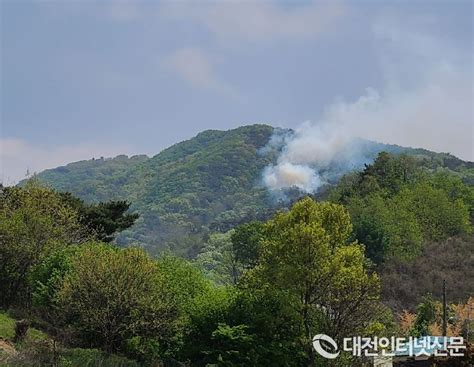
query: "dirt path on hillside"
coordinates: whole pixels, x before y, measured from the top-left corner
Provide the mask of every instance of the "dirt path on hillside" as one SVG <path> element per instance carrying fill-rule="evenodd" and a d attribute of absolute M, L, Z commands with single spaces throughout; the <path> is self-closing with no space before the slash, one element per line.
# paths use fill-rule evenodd
<path fill-rule="evenodd" d="M 4 351 L 6 354 L 11 355 L 16 354 L 17 351 L 16 350 L 12 344 L 10 342 L 3 340 L 0 339 L 0 350 Z"/>

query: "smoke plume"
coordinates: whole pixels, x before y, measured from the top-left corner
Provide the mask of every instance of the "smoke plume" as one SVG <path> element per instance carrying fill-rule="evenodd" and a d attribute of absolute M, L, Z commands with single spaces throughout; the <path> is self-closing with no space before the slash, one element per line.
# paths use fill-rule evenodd
<path fill-rule="evenodd" d="M 455 154 L 463 159 L 474 160 L 473 141 L 473 89 L 472 52 L 449 48 L 437 39 L 412 30 L 402 30 L 385 21 L 374 25 L 374 35 L 378 51 L 382 82 L 378 89 L 369 87 L 359 98 L 351 102 L 339 100 L 327 107 L 319 118 L 313 123 L 307 122 L 283 137 L 279 130 L 269 144 L 281 143 L 277 164 L 266 167 L 263 172 L 263 184 L 274 192 L 295 186 L 303 192 L 314 193 L 336 174 L 340 175 L 351 169 L 358 168 L 370 159 L 362 138 L 384 143 L 423 148 Z"/>

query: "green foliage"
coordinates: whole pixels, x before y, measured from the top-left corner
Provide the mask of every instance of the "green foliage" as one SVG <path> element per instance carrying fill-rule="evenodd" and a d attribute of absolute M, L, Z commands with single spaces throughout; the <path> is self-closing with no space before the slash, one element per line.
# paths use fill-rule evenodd
<path fill-rule="evenodd" d="M 97 347 L 109 352 L 120 352 L 143 362 L 154 360 L 171 358 L 177 354 L 183 343 L 184 329 L 189 323 L 189 315 L 197 299 L 213 290 L 212 284 L 205 279 L 200 269 L 183 259 L 170 256 L 163 256 L 157 261 L 150 259 L 143 250 L 134 248 L 119 249 L 103 243 L 88 243 L 71 251 L 52 254 L 33 274 L 32 280 L 36 285 L 34 294 L 37 313 L 45 320 L 57 327 L 70 330 L 81 346 Z M 42 306 L 49 306 L 43 310 Z"/>
<path fill-rule="evenodd" d="M 222 287 L 217 288 L 212 288 L 207 292 L 199 296 L 194 299 L 193 306 L 189 311 L 189 318 L 184 336 L 183 344 L 179 352 L 179 360 L 191 360 L 195 366 L 204 366 L 210 363 L 217 363 L 214 359 L 215 355 L 209 348 L 213 345 L 212 334 L 217 328 L 220 323 L 226 323 L 230 314 L 230 308 L 236 295 L 232 288 Z"/>
<path fill-rule="evenodd" d="M 165 255 L 158 259 L 156 264 L 158 271 L 158 280 L 159 284 L 162 288 L 162 292 L 169 292 L 169 297 L 173 297 L 175 303 L 184 311 L 188 311 L 192 302 L 195 298 L 209 290 L 212 286 L 210 282 L 206 280 L 201 269 L 188 261 L 184 259 L 169 255 Z"/>
<path fill-rule="evenodd" d="M 138 362 L 125 357 L 106 353 L 97 349 L 88 349 L 78 348 L 62 349 L 56 354 L 49 348 L 49 344 L 39 344 L 30 345 L 29 349 L 22 349 L 16 354 L 3 358 L 0 352 L 0 365 L 3 367 L 32 367 L 47 366 L 70 367 L 137 367 L 142 366 Z"/>
<path fill-rule="evenodd" d="M 156 265 L 142 250 L 131 248 L 120 250 L 100 243 L 92 243 L 82 246 L 72 260 L 72 269 L 66 276 L 59 294 L 60 304 L 84 345 L 99 347 L 109 352 L 125 350 L 125 341 L 135 336 L 157 340 L 172 336 L 177 315 L 176 306 L 166 298 L 160 290 L 159 273 Z"/>
<path fill-rule="evenodd" d="M 114 158 L 94 158 L 91 160 L 75 162 L 63 167 L 59 167 L 55 169 L 46 170 L 37 175 L 37 179 L 49 185 L 62 192 L 71 192 L 76 196 L 90 203 L 104 202 L 110 200 L 121 200 L 128 195 L 127 189 L 128 173 L 148 160 L 148 157 L 144 155 L 133 156 L 129 158 L 124 155 L 120 155 Z M 19 184 L 24 185 L 25 181 Z"/>
<path fill-rule="evenodd" d="M 115 201 L 101 202 L 97 204 L 85 204 L 84 201 L 68 193 L 60 193 L 62 199 L 78 213 L 79 219 L 81 224 L 90 231 L 91 235 L 96 239 L 103 242 L 111 242 L 116 234 L 132 226 L 138 218 L 139 214 L 125 214 L 129 210 L 130 204 L 125 201 Z"/>
<path fill-rule="evenodd" d="M 433 323 L 436 319 L 436 310 L 437 306 L 431 294 L 429 294 L 424 297 L 422 302 L 417 306 L 416 313 L 416 317 L 414 325 L 412 332 L 414 336 L 428 335 L 428 326 Z"/>
<path fill-rule="evenodd" d="M 15 322 L 15 320 L 9 316 L 6 312 L 0 312 L 0 338 L 6 340 L 12 340 L 14 336 Z"/>
<path fill-rule="evenodd" d="M 295 204 L 289 212 L 279 214 L 267 223 L 266 236 L 263 242 L 262 257 L 258 266 L 246 273 L 246 280 L 250 288 L 273 287 L 285 293 L 295 309 L 299 312 L 304 329 L 301 350 L 306 350 L 309 359 L 313 360 L 314 356 L 310 341 L 313 335 L 320 331 L 337 338 L 356 332 L 362 332 L 373 319 L 378 311 L 379 280 L 375 274 L 369 274 L 366 269 L 363 248 L 357 244 L 348 242 L 352 228 L 349 215 L 342 206 L 328 203 L 317 203 L 307 197 Z"/>
<path fill-rule="evenodd" d="M 304 339 L 304 331 L 302 327 L 301 315 L 295 307 L 292 299 L 286 290 L 279 290 L 274 287 L 263 287 L 259 288 L 251 287 L 241 284 L 240 291 L 231 306 L 230 315 L 228 322 L 232 325 L 248 325 L 248 334 L 253 336 L 253 348 L 247 349 L 248 353 L 253 359 L 253 365 L 260 365 L 268 364 L 274 366 L 303 366 L 307 360 L 306 351 L 300 340 Z"/>
<path fill-rule="evenodd" d="M 254 337 L 248 334 L 248 326 L 244 325 L 230 326 L 226 324 L 219 324 L 216 330 L 212 334 L 212 338 L 214 345 L 214 350 L 210 353 L 210 357 L 215 359 L 218 362 L 214 365 L 225 366 L 247 366 L 253 363 L 254 359 L 249 350 L 253 350 Z"/>
<path fill-rule="evenodd" d="M 161 356 L 163 348 L 158 340 L 153 338 L 148 338 L 136 335 L 126 340 L 124 345 L 123 350 L 127 355 L 135 360 L 146 361 L 159 360 Z"/>
<path fill-rule="evenodd" d="M 207 277 L 217 284 L 235 284 L 242 270 L 240 264 L 238 264 L 233 251 L 233 244 L 231 240 L 234 233 L 234 229 L 225 233 L 214 233 L 210 235 L 203 248 L 197 256 L 195 261 L 198 266 L 203 269 Z"/>
<path fill-rule="evenodd" d="M 451 201 L 460 200 L 466 204 L 469 208 L 471 215 L 474 209 L 474 182 L 470 185 L 464 183 L 460 177 L 449 173 L 444 170 L 442 170 L 435 173 L 431 179 L 432 184 L 434 188 L 439 189 L 447 193 L 448 196 Z"/>
<path fill-rule="evenodd" d="M 4 188 L 0 193 L 0 305 L 8 306 L 16 302 L 27 304 L 30 296 L 29 285 L 34 285 L 36 294 L 34 298 L 46 308 L 50 306 L 44 303 L 51 296 L 58 278 L 64 270 L 61 266 L 61 251 L 66 251 L 67 247 L 78 244 L 92 238 L 110 241 L 116 232 L 129 227 L 136 220 L 136 215 L 124 214 L 130 205 L 124 202 L 110 202 L 93 205 L 87 205 L 70 194 L 63 194 L 42 186 L 36 180 L 31 180 L 23 187 Z M 57 252 L 59 258 L 49 258 L 50 264 L 42 263 L 51 254 Z M 31 271 L 39 266 L 31 284 L 28 281 Z M 53 270 L 60 273 L 50 274 Z"/>
<path fill-rule="evenodd" d="M 286 203 L 277 203 L 260 183 L 263 167 L 275 163 L 282 146 L 266 145 L 277 130 L 268 125 L 250 125 L 227 131 L 208 130 L 191 139 L 174 145 L 152 157 L 136 156 L 129 158 L 121 156 L 111 159 L 97 159 L 72 163 L 66 166 L 42 172 L 37 176 L 39 180 L 61 191 L 70 192 L 89 203 L 113 200 L 126 200 L 132 202 L 131 210 L 141 215 L 133 227 L 121 232 L 117 239 L 117 244 L 122 245 L 138 244 L 154 255 L 168 251 L 178 255 L 193 258 L 199 254 L 212 232 L 226 232 L 240 224 L 255 220 L 267 220 L 279 206 L 286 206 Z M 447 154 L 439 154 L 419 149 L 412 149 L 360 140 L 356 142 L 363 156 L 350 164 L 328 168 L 338 179 L 346 170 L 363 168 L 363 164 L 372 161 L 379 151 L 386 150 L 396 155 L 405 154 L 399 161 L 391 155 L 380 159 L 366 171 L 366 178 L 361 186 L 370 193 L 374 187 L 392 193 L 416 176 L 416 166 L 421 165 L 431 172 L 440 170 L 454 173 L 464 182 L 474 182 L 474 165 Z M 302 195 L 298 190 L 292 190 L 291 197 L 297 199 Z M 342 197 L 335 197 L 333 201 L 345 204 L 345 192 Z M 292 132 L 283 130 L 283 134 Z"/>
<path fill-rule="evenodd" d="M 190 314 L 190 322 L 187 335 L 182 350 L 181 360 L 191 360 L 195 366 L 216 365 L 263 365 L 268 364 L 274 366 L 298 366 L 306 359 L 299 342 L 301 335 L 300 320 L 299 315 L 289 304 L 287 295 L 273 289 L 243 289 L 236 291 L 229 288 L 217 288 L 206 295 L 198 298 L 193 309 Z"/>
<path fill-rule="evenodd" d="M 378 194 L 372 194 L 364 198 L 359 198 L 351 199 L 347 206 L 351 213 L 354 229 L 354 235 L 356 239 L 365 245 L 366 255 L 376 263 L 380 263 L 389 257 L 396 257 L 404 259 L 412 259 L 420 254 L 423 240 L 421 230 L 414 214 L 409 205 L 399 197 L 391 199 L 386 199 Z"/>
<path fill-rule="evenodd" d="M 0 193 L 0 306 L 8 306 L 14 303 L 25 302 L 29 299 L 29 291 L 27 285 L 27 280 L 30 270 L 52 252 L 65 246 L 81 242 L 84 237 L 84 228 L 80 225 L 77 213 L 61 200 L 58 194 L 52 190 L 38 185 L 35 181 L 31 181 L 23 188 L 18 187 L 4 188 Z"/>
<path fill-rule="evenodd" d="M 361 175 L 362 182 L 361 186 L 366 186 L 366 190 L 371 191 L 375 189 L 379 189 L 394 193 L 398 192 L 406 183 L 413 181 L 417 174 L 418 173 L 416 169 L 417 163 L 414 158 L 403 154 L 399 156 L 395 156 L 385 152 L 380 152 L 376 159 L 371 165 L 367 165 Z"/>
<path fill-rule="evenodd" d="M 17 357 L 17 352 L 20 351 L 20 353 L 25 350 L 28 354 L 30 346 L 42 343 L 47 339 L 47 335 L 38 329 L 32 328 L 28 328 L 25 338 L 20 342 L 14 343 L 15 333 L 15 329 L 17 321 L 9 313 L 0 311 L 0 366 L 24 366 L 28 365 L 25 361 L 19 360 L 18 363 L 13 363 L 17 361 L 11 357 Z M 38 361 L 34 361 L 35 365 L 39 365 Z"/>
<path fill-rule="evenodd" d="M 104 353 L 118 353 L 134 359 L 141 365 L 156 364 L 173 365 L 183 363 L 198 366 L 289 366 L 316 365 L 311 339 L 315 333 L 325 333 L 337 339 L 354 335 L 383 335 L 394 326 L 391 314 L 379 301 L 380 282 L 365 254 L 377 263 L 393 261 L 400 270 L 407 259 L 414 259 L 425 250 L 425 243 L 470 233 L 473 208 L 473 189 L 464 184 L 466 165 L 447 156 L 437 156 L 421 151 L 422 158 L 384 154 L 361 172 L 345 176 L 328 197 L 335 202 L 318 202 L 306 197 L 264 223 L 273 209 L 264 190 L 256 185 L 262 168 L 275 158 L 276 151 L 262 150 L 272 132 L 271 127 L 258 125 L 226 132 L 208 131 L 189 141 L 178 144 L 150 159 L 140 158 L 132 162 L 125 157 L 73 164 L 65 172 L 49 171 L 45 177 L 59 177 L 59 183 L 85 193 L 87 198 L 125 199 L 135 201 L 131 208 L 143 214 L 132 229 L 137 216 L 128 214 L 129 204 L 123 201 L 89 204 L 68 194 L 60 194 L 30 182 L 23 188 L 6 188 L 1 193 L 0 220 L 0 290 L 8 290 L 4 302 L 29 307 L 27 314 L 53 338 L 40 345 L 54 345 L 53 362 L 60 365 L 136 365 L 134 361 Z M 117 247 L 90 239 L 109 241 L 121 231 L 116 243 L 149 243 L 154 249 L 158 243 L 161 256 L 154 260 L 142 249 Z M 68 183 L 69 177 L 79 173 L 87 185 L 110 176 L 96 194 Z M 417 333 L 423 333 L 431 319 L 429 301 L 418 308 Z M 11 332 L 7 317 L 0 313 L 0 336 Z M 57 353 L 56 340 L 68 346 L 100 349 L 67 349 Z M 172 256 L 164 250 L 196 257 L 193 262 Z M 456 176 L 438 167 L 446 162 L 458 170 Z"/>
<path fill-rule="evenodd" d="M 73 267 L 72 260 L 79 248 L 76 246 L 65 247 L 52 253 L 33 268 L 29 275 L 28 281 L 31 292 L 32 315 L 39 319 L 42 327 L 55 340 L 64 338 L 67 333 L 63 332 L 67 325 L 65 318 L 65 314 L 60 301 L 59 293 L 63 285 L 64 279 Z"/>
<path fill-rule="evenodd" d="M 450 236 L 463 233 L 468 233 L 472 230 L 469 218 L 469 207 L 459 198 L 450 199 L 446 191 L 433 187 L 431 182 L 419 182 L 410 189 L 400 193 L 400 195 L 406 195 L 410 206 L 414 213 L 423 233 L 423 238 L 427 240 L 442 240 Z"/>
<path fill-rule="evenodd" d="M 122 356 L 108 354 L 96 349 L 90 349 L 75 348 L 66 350 L 62 355 L 58 366 L 63 367 L 137 367 L 141 365 L 137 362 L 126 358 Z"/>
<path fill-rule="evenodd" d="M 359 245 L 350 243 L 351 225 L 349 215 L 341 206 L 328 203 L 317 203 L 307 198 L 295 204 L 289 212 L 279 214 L 267 223 L 259 225 L 259 236 L 262 248 L 255 267 L 246 271 L 238 284 L 236 292 L 228 288 L 216 289 L 196 299 L 191 309 L 188 329 L 181 352 L 181 360 L 190 360 L 196 366 L 215 365 L 252 365 L 297 366 L 311 364 L 314 358 L 310 340 L 316 332 L 325 332 L 337 338 L 357 332 L 383 333 L 386 310 L 381 307 L 378 301 L 379 283 L 376 275 L 367 272 L 363 250 Z M 244 243 L 256 233 L 248 226 L 238 237 Z"/>
<path fill-rule="evenodd" d="M 32 297 L 33 305 L 38 309 L 44 308 L 46 310 L 50 311 L 56 307 L 58 302 L 58 292 L 62 286 L 64 278 L 68 272 L 72 270 L 72 258 L 79 249 L 76 247 L 70 247 L 57 250 L 44 259 L 32 269 L 29 277 L 29 281 L 32 292 Z"/>
<path fill-rule="evenodd" d="M 203 271 L 194 264 L 181 258 L 165 255 L 158 259 L 157 264 L 158 274 L 157 285 L 162 298 L 176 311 L 176 319 L 173 332 L 161 341 L 160 353 L 162 358 L 171 358 L 175 357 L 183 346 L 186 331 L 189 326 L 190 313 L 192 313 L 197 301 L 206 297 L 214 291 L 214 285 L 204 276 Z"/>
<path fill-rule="evenodd" d="M 390 258 L 398 258 L 411 261 L 420 254 L 426 241 L 440 241 L 452 236 L 471 232 L 470 216 L 472 218 L 473 198 L 473 188 L 468 186 L 457 176 L 443 172 L 432 173 L 422 166 L 423 162 L 404 155 L 396 156 L 381 152 L 372 165 L 368 165 L 362 172 L 345 177 L 329 195 L 330 200 L 345 204 L 350 212 L 354 228 L 354 237 L 366 246 L 366 255 L 376 263 L 381 263 Z"/>
<path fill-rule="evenodd" d="M 269 207 L 269 196 L 265 189 L 257 185 L 262 169 L 274 160 L 274 153 L 262 153 L 261 149 L 267 144 L 273 131 L 272 127 L 265 125 L 252 125 L 224 132 L 213 130 L 202 132 L 194 138 L 172 146 L 151 158 L 141 156 L 129 158 L 122 156 L 111 159 L 98 159 L 73 163 L 66 166 L 40 173 L 38 179 L 62 191 L 69 192 L 89 202 L 113 200 L 128 200 L 133 202 L 131 209 L 141 215 L 134 227 L 121 233 L 117 240 L 118 244 L 138 243 L 154 255 L 169 250 L 175 254 L 194 257 L 199 253 L 208 234 L 213 231 L 228 231 L 236 225 L 249 220 L 266 218 Z"/>
<path fill-rule="evenodd" d="M 247 223 L 237 226 L 231 237 L 232 245 L 232 250 L 236 260 L 246 268 L 251 268 L 256 265 L 257 262 L 260 255 L 261 244 L 264 234 L 264 227 L 262 223 L 257 221 Z"/>

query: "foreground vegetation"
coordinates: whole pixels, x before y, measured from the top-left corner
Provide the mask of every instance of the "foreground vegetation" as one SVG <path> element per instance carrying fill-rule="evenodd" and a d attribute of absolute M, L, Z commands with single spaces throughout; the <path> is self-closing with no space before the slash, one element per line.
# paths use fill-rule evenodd
<path fill-rule="evenodd" d="M 392 285 L 394 272 L 402 267 L 409 267 L 431 248 L 462 239 L 472 251 L 473 189 L 457 175 L 428 169 L 414 158 L 381 153 L 373 164 L 343 178 L 340 183 L 326 192 L 323 200 L 305 197 L 264 221 L 253 221 L 206 236 L 204 245 L 192 261 L 167 253 L 153 259 L 144 249 L 136 247 L 120 248 L 115 245 L 114 237 L 137 221 L 137 216 L 128 212 L 129 204 L 125 202 L 85 203 L 69 194 L 59 193 L 32 180 L 23 187 L 2 188 L 0 202 L 0 301 L 0 339 L 11 351 L 0 355 L 0 361 L 6 365 L 177 366 L 327 366 L 329 362 L 315 355 L 310 340 L 317 333 L 330 334 L 337 342 L 346 336 L 362 335 L 367 336 L 418 335 L 440 332 L 440 307 L 436 297 L 425 294 L 410 302 L 419 306 L 404 310 L 408 303 L 394 305 L 382 297 Z M 472 303 L 472 289 L 467 286 L 450 299 L 450 334 L 463 334 L 470 326 L 467 311 Z M 342 354 L 332 365 L 355 366 L 360 362 Z M 32 341 L 28 333 L 42 336 Z"/>

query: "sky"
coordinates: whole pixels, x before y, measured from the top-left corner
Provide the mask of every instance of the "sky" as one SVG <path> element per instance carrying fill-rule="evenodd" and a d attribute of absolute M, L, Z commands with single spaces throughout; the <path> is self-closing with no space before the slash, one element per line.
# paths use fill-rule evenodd
<path fill-rule="evenodd" d="M 330 123 L 331 129 L 378 141 L 448 152 L 467 160 L 474 160 L 473 131 L 474 120 L 473 103 L 473 2 L 457 0 L 371 1 L 201 1 L 79 0 L 65 1 L 1 0 L 0 97 L 0 181 L 12 185 L 27 174 L 92 157 L 141 154 L 155 155 L 164 148 L 207 129 L 228 129 L 247 124 L 260 123 L 298 129 Z"/>

